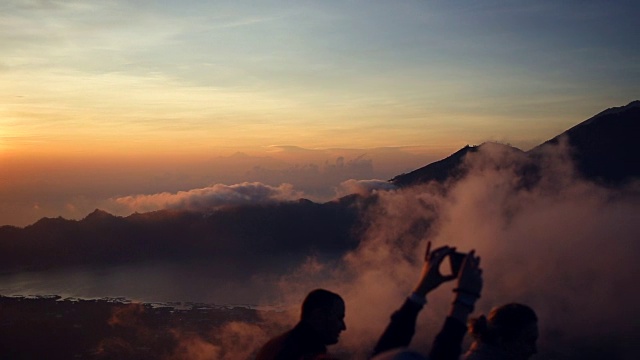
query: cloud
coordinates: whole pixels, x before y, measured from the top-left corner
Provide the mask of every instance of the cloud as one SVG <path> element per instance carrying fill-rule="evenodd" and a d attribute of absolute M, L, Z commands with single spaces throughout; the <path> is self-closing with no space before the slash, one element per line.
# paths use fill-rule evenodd
<path fill-rule="evenodd" d="M 359 180 L 351 179 L 341 183 L 336 189 L 336 197 L 341 197 L 346 196 L 352 194 L 357 194 L 363 196 L 368 196 L 380 190 L 387 191 L 396 189 L 396 186 L 388 181 L 375 179 L 367 180 Z"/>
<path fill-rule="evenodd" d="M 228 309 L 225 315 L 222 310 L 212 310 L 197 314 L 195 308 L 179 315 L 180 310 L 163 310 L 155 314 L 157 310 L 139 303 L 129 304 L 116 304 L 111 309 L 111 317 L 106 321 L 111 330 L 112 336 L 102 339 L 94 351 L 98 359 L 121 358 L 125 359 L 144 358 L 156 358 L 162 360 L 192 360 L 207 359 L 230 360 L 246 360 L 255 355 L 255 350 L 268 339 L 266 332 L 271 326 L 231 320 L 237 313 L 246 315 L 252 313 L 249 309 Z M 157 320 L 166 316 L 174 319 L 166 326 L 157 326 Z M 200 325 L 194 326 L 193 322 L 203 322 L 201 316 L 210 324 L 210 328 Z"/>
<path fill-rule="evenodd" d="M 216 358 L 222 360 L 241 360 L 253 358 L 255 356 L 254 351 L 269 339 L 266 333 L 265 329 L 255 324 L 250 324 L 238 321 L 227 323 L 216 332 L 216 341 L 221 344 L 218 348 L 219 353 Z M 206 359 L 212 359 L 211 356 Z M 192 359 L 191 357 L 184 359 Z"/>
<path fill-rule="evenodd" d="M 231 185 L 218 184 L 203 188 L 173 193 L 166 192 L 148 195 L 133 195 L 111 199 L 111 208 L 118 212 L 125 210 L 132 211 L 145 212 L 163 209 L 192 210 L 197 211 L 209 210 L 225 206 L 252 204 L 286 201 L 293 201 L 303 197 L 303 193 L 295 190 L 291 184 L 285 184 L 275 187 L 256 182 Z"/>
<path fill-rule="evenodd" d="M 349 354 L 350 358 L 365 358 L 393 312 L 409 292 L 419 275 L 422 254 L 429 239 L 437 247 L 448 243 L 465 252 L 475 249 L 482 258 L 485 284 L 475 315 L 486 313 L 494 306 L 515 301 L 530 304 L 539 314 L 541 337 L 539 343 L 540 356 L 544 358 L 578 359 L 600 354 L 614 354 L 620 358 L 633 358 L 640 349 L 628 336 L 637 331 L 639 293 L 634 275 L 640 273 L 640 244 L 637 240 L 640 233 L 640 182 L 619 189 L 605 188 L 578 178 L 569 159 L 567 145 L 561 144 L 544 148 L 540 158 L 540 179 L 529 186 L 523 186 L 522 167 L 532 160 L 523 154 L 498 145 L 483 147 L 466 158 L 467 176 L 459 181 L 440 185 L 435 183 L 395 191 L 377 191 L 379 202 L 367 215 L 368 230 L 359 247 L 343 257 L 339 264 L 324 267 L 320 264 L 305 265 L 279 283 L 283 298 L 292 305 L 303 297 L 304 293 L 316 287 L 324 287 L 342 294 L 347 304 L 347 329 L 338 345 L 331 349 L 336 354 Z M 429 304 L 420 317 L 412 346 L 426 352 L 442 323 L 452 298 L 452 284 L 447 284 L 429 295 Z"/>
<path fill-rule="evenodd" d="M 107 210 L 120 209 L 119 216 L 130 210 L 114 203 L 113 199 L 127 195 L 169 193 L 206 187 L 212 184 L 238 184 L 246 181 L 278 186 L 283 183 L 292 184 L 296 190 L 304 192 L 305 197 L 316 202 L 331 201 L 336 196 L 335 188 L 343 181 L 350 179 L 388 179 L 398 174 L 423 165 L 431 159 L 436 160 L 438 156 L 431 153 L 424 153 L 432 149 L 393 148 L 373 149 L 300 150 L 305 155 L 293 156 L 291 151 L 270 152 L 266 153 L 261 150 L 242 149 L 248 153 L 236 153 L 230 156 L 205 157 L 201 155 L 192 157 L 180 156 L 142 155 L 134 157 L 99 154 L 84 158 L 64 159 L 58 157 L 46 161 L 41 157 L 32 156 L 4 157 L 7 166 L 3 169 L 5 183 L 0 188 L 0 198 L 5 199 L 0 204 L 0 225 L 27 226 L 44 216 L 53 217 L 61 216 L 68 219 L 81 219 L 96 208 Z M 336 169 L 331 175 L 324 171 L 325 167 Z M 40 211 L 34 211 L 33 203 L 39 203 Z M 344 159 L 342 168 L 337 164 L 340 157 Z M 75 208 L 66 207 L 71 203 Z M 42 186 L 43 182 L 52 186 Z"/>
<path fill-rule="evenodd" d="M 164 360 L 194 360 L 217 359 L 223 359 L 220 355 L 220 347 L 216 346 L 197 335 L 175 331 L 173 333 L 177 340 L 178 344 L 172 354 Z"/>
<path fill-rule="evenodd" d="M 246 175 L 249 179 L 269 183 L 293 182 L 296 187 L 304 187 L 306 193 L 313 196 L 311 197 L 315 200 L 321 201 L 330 199 L 334 195 L 333 189 L 343 181 L 350 179 L 368 179 L 374 176 L 374 169 L 373 160 L 364 155 L 360 155 L 352 159 L 345 158 L 344 156 L 337 156 L 331 160 L 325 160 L 322 162 L 314 162 L 300 163 L 282 168 L 270 168 L 262 166 L 254 166 Z M 287 154 L 304 154 L 309 153 L 313 155 L 324 154 L 323 152 L 293 147 L 293 150 L 286 148 Z"/>

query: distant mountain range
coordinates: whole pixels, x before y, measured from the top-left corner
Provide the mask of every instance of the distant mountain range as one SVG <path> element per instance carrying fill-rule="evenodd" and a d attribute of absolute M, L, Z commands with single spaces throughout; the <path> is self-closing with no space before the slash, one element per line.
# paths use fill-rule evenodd
<path fill-rule="evenodd" d="M 136 213 L 126 217 L 115 216 L 100 210 L 96 210 L 80 221 L 57 218 L 44 218 L 31 225 L 21 228 L 10 226 L 0 227 L 0 272 L 49 269 L 61 267 L 82 266 L 103 266 L 144 262 L 188 262 L 195 263 L 218 262 L 223 263 L 231 259 L 241 259 L 234 265 L 245 266 L 248 274 L 268 265 L 271 256 L 286 254 L 292 258 L 303 258 L 310 254 L 339 254 L 357 245 L 353 231 L 358 221 L 356 209 L 337 202 L 317 204 L 307 200 L 300 201 L 232 207 L 206 214 L 187 211 L 162 210 L 148 213 Z"/>
<path fill-rule="evenodd" d="M 24 228 L 0 226 L 0 272 L 48 269 L 75 266 L 96 266 L 156 261 L 227 261 L 231 258 L 240 259 L 240 265 L 256 272 L 269 261 L 269 257 L 282 254 L 301 259 L 312 253 L 339 255 L 357 246 L 365 226 L 362 214 L 376 199 L 351 195 L 336 201 L 320 204 L 303 199 L 293 202 L 232 207 L 204 214 L 186 211 L 165 210 L 120 217 L 98 210 L 79 221 L 60 218 L 44 218 Z M 606 110 L 525 153 L 517 148 L 499 144 L 506 150 L 520 153 L 530 158 L 531 162 L 520 169 L 526 184 L 535 183 L 539 169 L 536 160 L 543 151 L 545 145 L 557 143 L 566 138 L 579 175 L 589 180 L 609 186 L 617 186 L 640 177 L 640 163 L 636 152 L 637 142 L 635 138 L 640 132 L 640 101 L 635 101 L 625 106 Z M 445 159 L 430 164 L 409 173 L 396 176 L 389 181 L 400 188 L 434 181 L 441 182 L 459 179 L 465 176 L 464 158 L 488 144 L 477 146 L 466 146 Z"/>

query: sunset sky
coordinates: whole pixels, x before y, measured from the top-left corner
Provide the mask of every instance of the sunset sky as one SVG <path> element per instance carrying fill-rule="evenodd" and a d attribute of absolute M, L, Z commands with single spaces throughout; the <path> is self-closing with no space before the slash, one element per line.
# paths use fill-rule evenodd
<path fill-rule="evenodd" d="M 80 218 L 109 199 L 140 194 L 186 191 L 215 185 L 257 181 L 273 186 L 289 181 L 299 191 L 324 199 L 331 197 L 327 189 L 349 178 L 386 178 L 439 159 L 466 145 L 492 141 L 507 142 L 526 150 L 609 107 L 621 106 L 640 98 L 640 4 L 636 1 L 325 1 L 123 1 L 86 1 L 4 0 L 0 8 L 0 223 L 24 226 L 45 215 Z"/>

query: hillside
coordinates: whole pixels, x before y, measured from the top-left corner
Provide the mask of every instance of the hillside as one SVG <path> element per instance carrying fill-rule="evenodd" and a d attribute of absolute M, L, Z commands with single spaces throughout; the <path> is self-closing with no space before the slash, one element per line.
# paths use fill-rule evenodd
<path fill-rule="evenodd" d="M 545 146 L 557 144 L 565 138 L 570 148 L 570 153 L 580 176 L 586 179 L 608 185 L 618 185 L 636 178 L 640 177 L 640 162 L 637 155 L 637 136 L 640 132 L 640 101 L 634 101 L 625 106 L 608 109 L 588 119 L 526 152 L 534 166 L 544 150 Z M 462 165 L 466 156 L 470 153 L 476 152 L 481 146 L 472 146 L 468 145 L 444 159 L 430 164 L 406 174 L 399 175 L 390 180 L 394 184 L 400 187 L 404 187 L 432 181 L 442 182 L 458 179 L 464 176 L 466 171 Z M 507 150 L 521 152 L 521 150 L 505 145 L 501 145 Z M 521 171 L 531 176 L 535 169 L 528 168 Z"/>

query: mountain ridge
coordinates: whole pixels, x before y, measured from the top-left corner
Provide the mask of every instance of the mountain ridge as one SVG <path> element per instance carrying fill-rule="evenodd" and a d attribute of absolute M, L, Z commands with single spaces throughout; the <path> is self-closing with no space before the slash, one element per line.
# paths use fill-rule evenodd
<path fill-rule="evenodd" d="M 356 246 L 367 225 L 363 214 L 376 203 L 376 196 L 365 197 L 353 194 L 322 204 L 303 199 L 297 201 L 237 206 L 206 213 L 183 210 L 162 210 L 145 213 L 136 213 L 123 217 L 113 215 L 98 208 L 80 220 L 69 220 L 62 218 L 43 218 L 23 228 L 12 226 L 0 226 L 0 272 L 46 269 L 58 267 L 118 264 L 163 259 L 191 261 L 218 261 L 233 256 L 239 256 L 247 268 L 260 269 L 266 257 L 277 254 L 296 254 L 295 258 L 301 258 L 316 253 L 328 253 L 336 256 Z M 489 146 L 515 152 L 531 160 L 515 169 L 522 180 L 521 186 L 530 186 L 538 181 L 540 168 L 538 160 L 545 146 L 557 144 L 565 139 L 572 150 L 570 154 L 581 177 L 608 186 L 619 186 L 640 177 L 640 165 L 635 154 L 635 136 L 640 130 L 640 101 L 635 101 L 626 106 L 606 110 L 526 152 L 506 144 L 486 143 L 476 146 L 466 146 L 447 157 L 405 174 L 394 177 L 389 182 L 400 188 L 431 182 L 456 181 L 464 177 L 467 171 L 463 165 L 467 156 Z"/>
<path fill-rule="evenodd" d="M 635 100 L 624 106 L 610 108 L 603 111 L 533 148 L 525 153 L 535 162 L 546 145 L 557 145 L 561 140 L 566 138 L 571 150 L 570 155 L 575 164 L 580 175 L 585 179 L 608 185 L 619 185 L 631 179 L 640 177 L 640 163 L 635 155 L 635 134 L 640 133 L 640 100 Z M 441 182 L 451 179 L 457 179 L 466 172 L 462 165 L 466 155 L 477 151 L 488 142 L 477 146 L 466 146 L 444 159 L 432 163 L 408 173 L 394 177 L 389 181 L 400 187 L 404 187 L 431 181 Z M 507 148 L 522 150 L 505 144 L 499 144 Z"/>

